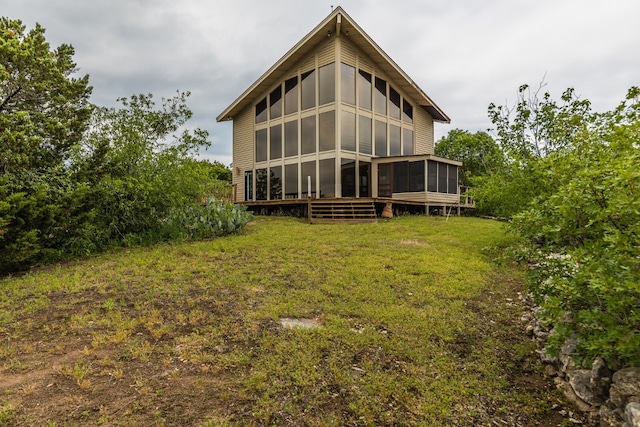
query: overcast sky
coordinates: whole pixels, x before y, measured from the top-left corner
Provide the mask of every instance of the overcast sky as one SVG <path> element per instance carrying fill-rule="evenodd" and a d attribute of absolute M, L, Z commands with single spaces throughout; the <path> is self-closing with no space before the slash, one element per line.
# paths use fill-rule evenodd
<path fill-rule="evenodd" d="M 64 42 L 73 45 L 76 51 L 75 59 L 82 75 L 89 74 L 93 92 L 92 101 L 98 105 L 115 106 L 116 98 L 137 93 L 153 93 L 156 99 L 173 96 L 176 90 L 191 91 L 189 105 L 195 114 L 189 126 L 209 130 L 212 145 L 203 156 L 231 164 L 231 122 L 216 123 L 215 118 L 262 74 L 331 12 L 331 6 L 340 5 L 399 66 L 411 77 L 452 120 L 451 124 L 436 124 L 436 141 L 455 127 L 473 132 L 491 128 L 487 113 L 488 103 L 513 104 L 519 86 L 525 82 L 536 87 L 544 78 L 551 93 L 556 100 L 566 88 L 573 87 L 581 98 L 591 99 L 595 111 L 603 111 L 616 107 L 631 86 L 640 86 L 640 0 L 344 0 L 339 3 L 332 0 L 225 0 L 0 0 L 0 15 L 22 20 L 28 29 L 39 23 L 46 29 L 47 40 L 55 47 Z"/>

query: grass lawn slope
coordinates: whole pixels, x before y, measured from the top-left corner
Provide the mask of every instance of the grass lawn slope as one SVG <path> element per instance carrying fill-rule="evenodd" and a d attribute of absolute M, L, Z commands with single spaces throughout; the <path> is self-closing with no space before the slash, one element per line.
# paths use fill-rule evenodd
<path fill-rule="evenodd" d="M 364 225 L 310 225 L 298 219 L 258 217 L 239 235 L 203 242 L 132 249 L 0 281 L 0 425 L 211 426 L 258 425 L 331 426 L 390 425 L 459 426 L 484 425 L 556 425 L 563 421 L 552 408 L 558 398 L 538 372 L 534 344 L 523 335 L 517 294 L 522 288 L 521 272 L 493 264 L 486 247 L 505 243 L 501 223 L 478 219 L 413 216 Z M 280 319 L 307 319 L 315 328 L 282 327 Z"/>

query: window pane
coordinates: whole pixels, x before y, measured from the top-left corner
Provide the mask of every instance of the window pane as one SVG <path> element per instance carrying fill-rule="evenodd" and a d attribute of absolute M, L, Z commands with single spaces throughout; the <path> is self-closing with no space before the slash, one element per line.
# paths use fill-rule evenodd
<path fill-rule="evenodd" d="M 341 177 L 342 197 L 356 197 L 356 165 L 355 160 L 347 159 L 341 159 Z"/>
<path fill-rule="evenodd" d="M 387 156 L 387 146 L 386 123 L 376 120 L 375 123 L 375 155 L 379 157 Z"/>
<path fill-rule="evenodd" d="M 270 103 L 270 119 L 279 118 L 282 114 L 282 89 L 280 85 L 269 95 Z"/>
<path fill-rule="evenodd" d="M 265 97 L 264 99 L 259 102 L 256 106 L 255 109 L 256 109 L 255 116 L 256 116 L 255 121 L 256 123 L 260 123 L 266 121 L 267 119 L 267 101 Z"/>
<path fill-rule="evenodd" d="M 447 193 L 447 165 L 442 163 L 438 162 L 438 192 L 443 193 Z"/>
<path fill-rule="evenodd" d="M 458 189 L 458 180 L 457 173 L 458 169 L 456 165 L 448 165 L 448 193 L 452 194 L 456 194 Z"/>
<path fill-rule="evenodd" d="M 330 64 L 326 65 L 319 68 L 319 105 L 322 105 L 334 102 L 335 100 L 335 67 L 334 62 Z"/>
<path fill-rule="evenodd" d="M 428 165 L 428 179 L 427 188 L 429 192 L 437 192 L 437 162 L 430 160 L 429 159 L 427 163 Z"/>
<path fill-rule="evenodd" d="M 303 110 L 315 107 L 316 103 L 315 86 L 315 70 L 311 70 L 301 75 L 301 109 Z"/>
<path fill-rule="evenodd" d="M 311 198 L 315 198 L 316 188 L 316 162 L 314 161 L 307 162 L 301 163 L 301 191 L 303 199 L 308 197 L 308 177 L 311 177 Z"/>
<path fill-rule="evenodd" d="M 424 171 L 425 161 L 418 161 L 414 162 L 409 162 L 409 185 L 408 192 L 423 192 L 425 188 L 425 175 L 424 177 L 425 169 Z"/>
<path fill-rule="evenodd" d="M 406 99 L 403 99 L 403 121 L 407 123 L 413 123 L 413 109 L 412 105 L 407 102 Z"/>
<path fill-rule="evenodd" d="M 267 168 L 261 169 L 256 169 L 256 200 L 267 200 Z"/>
<path fill-rule="evenodd" d="M 280 166 L 270 167 L 270 194 L 269 200 L 277 200 L 282 199 L 282 167 Z"/>
<path fill-rule="evenodd" d="M 391 183 L 392 179 L 391 172 L 392 174 L 392 164 L 390 163 L 378 164 L 378 197 L 391 197 L 392 193 Z"/>
<path fill-rule="evenodd" d="M 297 76 L 285 81 L 285 114 L 290 114 L 298 111 L 298 93 L 297 88 L 298 84 L 298 80 Z"/>
<path fill-rule="evenodd" d="M 319 115 L 319 151 L 324 151 L 335 150 L 335 111 L 328 111 Z"/>
<path fill-rule="evenodd" d="M 377 77 L 375 79 L 374 104 L 375 102 L 375 112 L 381 114 L 386 115 L 387 111 L 386 81 Z"/>
<path fill-rule="evenodd" d="M 393 183 L 393 192 L 398 193 L 407 192 L 408 188 L 408 162 L 395 162 L 393 165 L 394 176 Z"/>
<path fill-rule="evenodd" d="M 307 154 L 316 152 L 316 116 L 315 115 L 307 117 L 301 119 L 301 154 Z"/>
<path fill-rule="evenodd" d="M 360 153 L 365 154 L 372 154 L 372 119 L 368 117 L 359 116 L 359 149 Z"/>
<path fill-rule="evenodd" d="M 278 125 L 270 127 L 270 160 L 279 159 L 282 157 L 282 125 Z"/>
<path fill-rule="evenodd" d="M 345 103 L 355 105 L 355 68 L 346 64 L 341 63 L 341 101 Z"/>
<path fill-rule="evenodd" d="M 245 201 L 253 201 L 253 171 L 245 171 L 244 175 L 245 179 Z"/>
<path fill-rule="evenodd" d="M 267 160 L 267 129 L 260 129 L 255 132 L 256 154 L 256 162 L 261 162 Z"/>
<path fill-rule="evenodd" d="M 370 184 L 371 180 L 370 179 L 371 163 L 367 162 L 359 162 L 359 197 L 369 197 L 371 192 L 370 189 Z"/>
<path fill-rule="evenodd" d="M 372 76 L 371 74 L 361 70 L 359 70 L 358 77 L 358 99 L 359 107 L 367 110 L 371 110 L 372 98 L 371 100 L 372 86 L 371 82 L 372 80 Z"/>
<path fill-rule="evenodd" d="M 285 157 L 297 156 L 298 152 L 298 121 L 285 122 L 285 127 Z"/>
<path fill-rule="evenodd" d="M 413 131 L 410 129 L 403 128 L 402 151 L 403 149 L 402 155 L 413 155 L 414 153 L 413 146 L 414 148 L 413 141 Z"/>
<path fill-rule="evenodd" d="M 331 198 L 335 197 L 335 159 L 330 159 L 319 160 L 320 180 L 320 198 Z"/>
<path fill-rule="evenodd" d="M 389 156 L 397 156 L 401 155 L 401 127 L 393 125 L 389 125 Z"/>
<path fill-rule="evenodd" d="M 298 164 L 293 164 L 285 165 L 285 199 L 298 199 Z"/>
<path fill-rule="evenodd" d="M 400 109 L 401 99 L 399 93 L 394 89 L 390 85 L 389 90 L 389 116 L 393 118 L 400 119 Z"/>
<path fill-rule="evenodd" d="M 341 114 L 341 150 L 356 151 L 356 136 L 355 127 L 356 115 L 350 112 L 342 111 Z"/>

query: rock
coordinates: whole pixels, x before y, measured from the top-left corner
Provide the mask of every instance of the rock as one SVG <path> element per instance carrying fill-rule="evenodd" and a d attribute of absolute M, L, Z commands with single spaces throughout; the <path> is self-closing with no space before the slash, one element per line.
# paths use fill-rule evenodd
<path fill-rule="evenodd" d="M 577 340 L 571 338 L 567 340 L 561 348 L 558 357 L 560 361 L 561 365 L 561 370 L 567 371 L 575 366 L 575 364 L 572 358 L 576 351 L 577 345 Z"/>
<path fill-rule="evenodd" d="M 609 399 L 612 404 L 620 408 L 626 408 L 627 403 L 640 401 L 640 368 L 634 367 L 622 369 L 614 373 L 612 377 L 612 383 L 609 391 L 610 397 Z"/>
<path fill-rule="evenodd" d="M 555 377 L 557 374 L 558 373 L 556 367 L 552 364 L 546 364 L 544 367 L 544 375 L 550 377 Z"/>
<path fill-rule="evenodd" d="M 640 427 L 640 402 L 630 402 L 626 407 L 624 414 L 624 419 L 626 424 L 630 427 Z"/>
<path fill-rule="evenodd" d="M 607 404 L 601 407 L 599 413 L 600 422 L 599 423 L 600 427 L 620 427 L 623 422 L 622 416 L 622 412 L 618 409 Z"/>
<path fill-rule="evenodd" d="M 567 372 L 568 381 L 576 395 L 583 401 L 591 405 L 598 405 L 604 403 L 605 399 L 604 393 L 601 387 L 592 382 L 592 370 L 582 369 L 575 369 Z"/>
<path fill-rule="evenodd" d="M 534 327 L 530 324 L 526 326 L 525 331 L 528 336 L 533 336 L 534 331 Z"/>

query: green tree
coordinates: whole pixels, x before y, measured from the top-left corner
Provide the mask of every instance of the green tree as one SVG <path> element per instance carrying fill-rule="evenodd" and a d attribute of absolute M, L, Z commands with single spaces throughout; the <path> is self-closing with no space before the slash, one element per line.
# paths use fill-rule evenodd
<path fill-rule="evenodd" d="M 72 59 L 75 50 L 69 45 L 64 44 L 52 50 L 44 37 L 45 30 L 39 25 L 27 32 L 21 21 L 2 17 L 0 21 L 0 201 L 0 270 L 17 268 L 57 256 L 50 243 L 64 233 L 63 220 L 65 210 L 74 205 L 74 189 L 66 165 L 73 148 L 81 139 L 91 113 L 89 98 L 91 91 L 87 76 L 75 78 L 76 66 Z"/>

